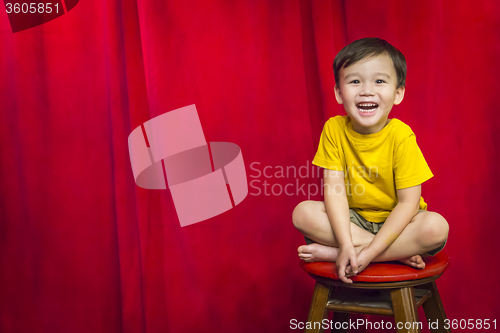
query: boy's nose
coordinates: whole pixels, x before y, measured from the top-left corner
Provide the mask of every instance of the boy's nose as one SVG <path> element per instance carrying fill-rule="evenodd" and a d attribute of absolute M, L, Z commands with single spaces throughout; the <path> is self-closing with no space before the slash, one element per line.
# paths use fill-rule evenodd
<path fill-rule="evenodd" d="M 365 96 L 370 96 L 374 94 L 374 90 L 372 86 L 370 85 L 363 85 L 361 90 L 360 95 Z"/>

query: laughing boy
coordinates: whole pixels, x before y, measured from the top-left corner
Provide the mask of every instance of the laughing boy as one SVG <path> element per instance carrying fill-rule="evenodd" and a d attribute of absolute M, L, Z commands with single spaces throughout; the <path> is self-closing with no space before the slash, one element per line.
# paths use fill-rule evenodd
<path fill-rule="evenodd" d="M 445 247 L 449 229 L 448 224 L 442 216 L 434 212 L 427 211 L 427 205 L 421 195 L 421 184 L 433 176 L 417 144 L 415 135 L 409 126 L 397 119 L 388 117 L 393 105 L 401 104 L 405 92 L 406 62 L 402 53 L 386 41 L 378 38 L 365 38 L 353 42 L 341 50 L 334 59 L 335 95 L 338 103 L 343 105 L 347 115 L 332 117 L 325 124 L 313 163 L 324 169 L 324 202 L 308 201 L 301 202 L 293 212 L 293 224 L 305 237 L 308 245 L 298 247 L 299 257 L 307 262 L 328 261 L 336 263 L 339 279 L 352 284 L 350 277 L 359 273 L 371 262 L 397 260 L 417 269 L 426 267 L 421 256 L 434 255 Z"/>

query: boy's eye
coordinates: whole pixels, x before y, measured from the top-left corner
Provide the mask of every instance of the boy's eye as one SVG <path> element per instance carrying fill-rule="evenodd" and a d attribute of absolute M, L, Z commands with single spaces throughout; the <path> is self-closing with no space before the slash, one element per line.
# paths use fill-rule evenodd
<path fill-rule="evenodd" d="M 375 83 L 385 83 L 385 81 L 380 79 L 375 81 L 377 82 Z"/>
<path fill-rule="evenodd" d="M 359 80 L 354 80 L 349 83 L 354 83 L 355 84 L 359 83 Z"/>

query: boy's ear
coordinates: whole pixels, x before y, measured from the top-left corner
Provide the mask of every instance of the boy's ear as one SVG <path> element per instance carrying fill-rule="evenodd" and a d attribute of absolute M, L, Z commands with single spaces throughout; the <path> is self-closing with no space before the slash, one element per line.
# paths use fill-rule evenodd
<path fill-rule="evenodd" d="M 343 104 L 343 102 L 340 90 L 337 85 L 335 85 L 334 90 L 336 99 L 339 104 Z"/>
<path fill-rule="evenodd" d="M 394 105 L 397 105 L 401 103 L 403 99 L 405 92 L 405 87 L 401 87 L 396 90 L 396 94 L 395 98 Z"/>

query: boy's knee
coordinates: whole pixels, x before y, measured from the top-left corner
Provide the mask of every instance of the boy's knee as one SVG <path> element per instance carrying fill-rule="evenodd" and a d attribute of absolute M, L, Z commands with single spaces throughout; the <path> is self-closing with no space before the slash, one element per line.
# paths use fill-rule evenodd
<path fill-rule="evenodd" d="M 294 225 L 297 229 L 302 230 L 312 214 L 312 209 L 313 211 L 312 204 L 310 204 L 314 201 L 304 201 L 298 204 L 295 208 L 292 214 L 292 218 L 293 222 Z"/>
<path fill-rule="evenodd" d="M 449 230 L 449 226 L 446 220 L 439 214 L 432 212 L 426 213 L 426 215 L 422 225 L 422 231 L 423 235 L 422 240 L 428 245 L 434 245 L 441 244 L 447 239 Z"/>

